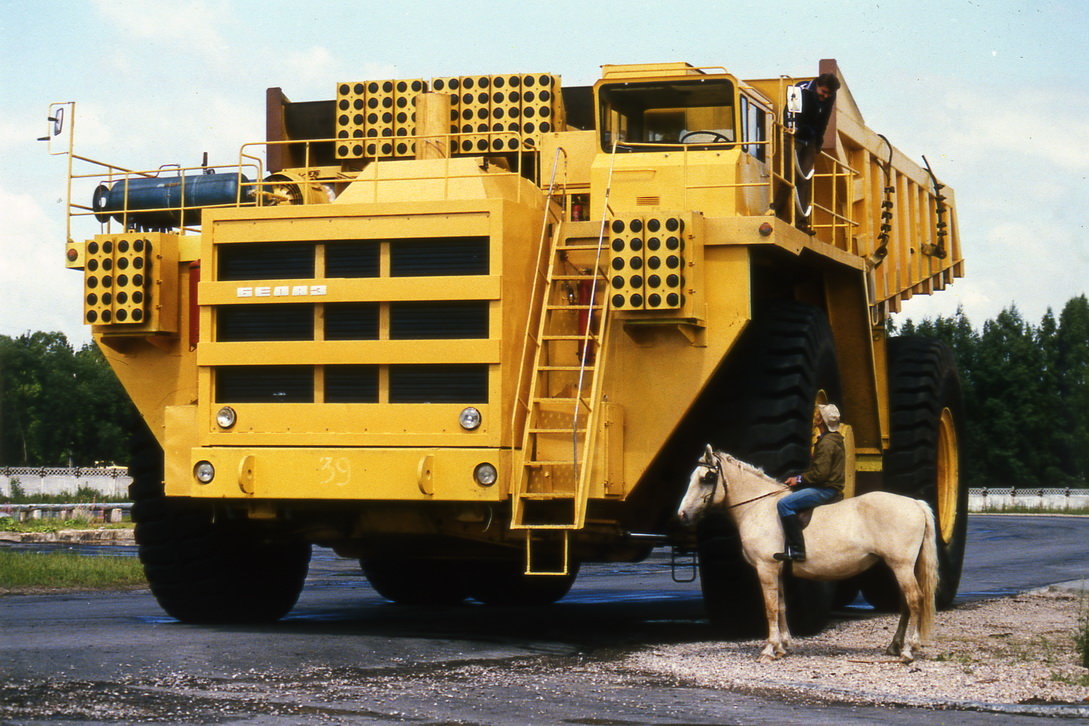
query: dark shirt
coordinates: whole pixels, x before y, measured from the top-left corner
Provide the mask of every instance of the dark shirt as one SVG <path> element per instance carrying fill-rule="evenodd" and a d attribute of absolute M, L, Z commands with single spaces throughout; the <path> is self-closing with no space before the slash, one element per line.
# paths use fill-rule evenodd
<path fill-rule="evenodd" d="M 797 85 L 801 89 L 802 101 L 802 111 L 795 116 L 795 138 L 801 142 L 821 144 L 834 106 L 836 96 L 835 92 L 825 101 L 820 101 L 816 93 L 816 79 Z"/>
<path fill-rule="evenodd" d="M 845 487 L 845 446 L 842 434 L 837 431 L 826 433 L 819 439 L 814 447 L 813 456 L 809 467 L 802 476 L 802 482 L 804 486 L 815 487 L 834 487 L 841 490 Z"/>

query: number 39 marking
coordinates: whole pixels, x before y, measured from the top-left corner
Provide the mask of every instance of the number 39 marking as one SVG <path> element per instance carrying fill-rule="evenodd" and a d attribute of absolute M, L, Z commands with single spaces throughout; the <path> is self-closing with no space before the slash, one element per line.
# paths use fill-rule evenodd
<path fill-rule="evenodd" d="M 325 486 L 345 486 L 351 481 L 351 465 L 349 460 L 344 457 L 321 457 L 319 460 L 319 470 L 321 477 L 319 484 Z"/>

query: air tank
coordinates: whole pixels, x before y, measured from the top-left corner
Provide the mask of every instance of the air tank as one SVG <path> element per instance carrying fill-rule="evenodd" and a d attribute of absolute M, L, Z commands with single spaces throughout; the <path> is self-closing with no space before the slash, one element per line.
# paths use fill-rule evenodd
<path fill-rule="evenodd" d="M 226 174 L 203 173 L 188 175 L 145 177 L 136 177 L 98 186 L 93 195 L 93 208 L 96 218 L 101 222 L 107 222 L 111 217 L 119 222 L 148 229 L 160 229 L 199 224 L 202 207 L 222 205 L 252 204 L 254 195 L 252 183 L 243 175 L 235 173 Z"/>

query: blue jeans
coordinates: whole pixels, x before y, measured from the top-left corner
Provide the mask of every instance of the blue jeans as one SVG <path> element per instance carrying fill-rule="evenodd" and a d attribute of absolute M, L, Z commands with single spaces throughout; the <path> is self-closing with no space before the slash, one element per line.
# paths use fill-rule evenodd
<path fill-rule="evenodd" d="M 800 512 L 826 503 L 836 498 L 840 492 L 836 487 L 807 487 L 801 489 L 797 489 L 777 502 L 778 516 L 783 517 L 794 515 Z"/>

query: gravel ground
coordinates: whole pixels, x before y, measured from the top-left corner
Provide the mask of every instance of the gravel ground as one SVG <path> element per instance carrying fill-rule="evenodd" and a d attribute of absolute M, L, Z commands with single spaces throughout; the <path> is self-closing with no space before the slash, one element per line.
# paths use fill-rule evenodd
<path fill-rule="evenodd" d="M 688 643 L 658 647 L 628 656 L 623 667 L 666 676 L 708 687 L 874 705 L 940 705 L 969 707 L 973 704 L 1065 705 L 1080 715 L 1089 715 L 1089 669 L 1081 667 L 1075 637 L 1087 607 L 1086 595 L 1053 588 L 996 600 L 973 602 L 937 614 L 934 638 L 913 664 L 906 665 L 883 653 L 896 629 L 897 615 L 884 615 L 843 621 L 817 636 L 795 640 L 790 656 L 768 665 L 756 661 L 762 641 Z"/>

